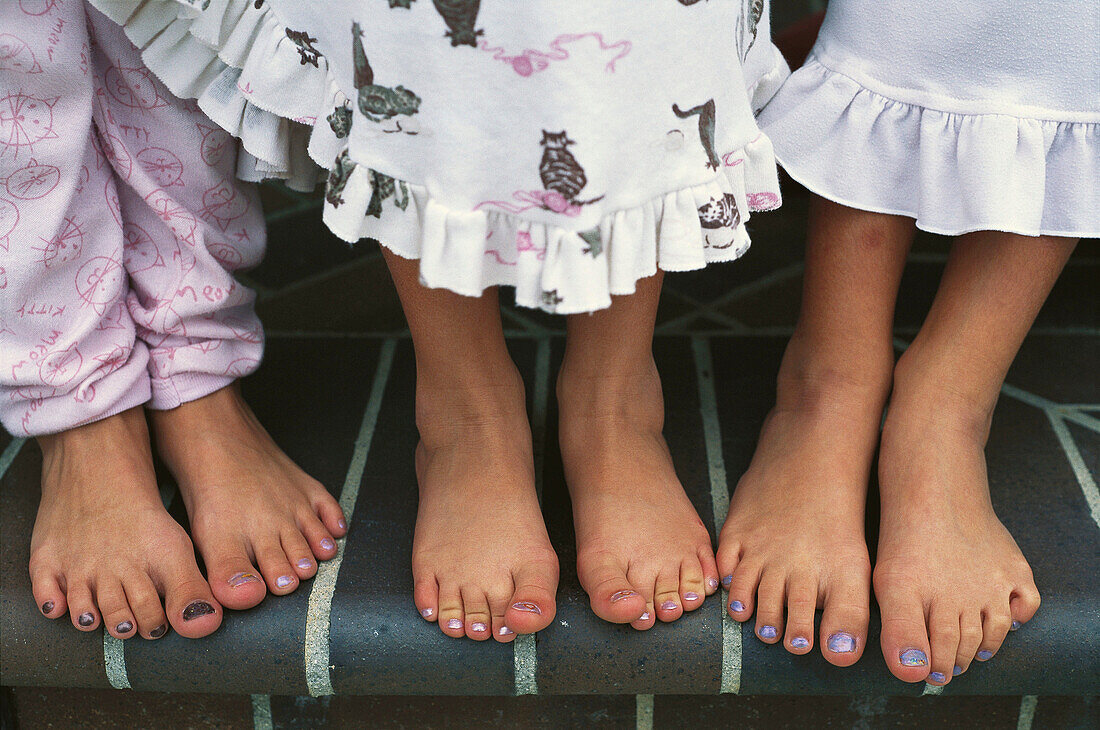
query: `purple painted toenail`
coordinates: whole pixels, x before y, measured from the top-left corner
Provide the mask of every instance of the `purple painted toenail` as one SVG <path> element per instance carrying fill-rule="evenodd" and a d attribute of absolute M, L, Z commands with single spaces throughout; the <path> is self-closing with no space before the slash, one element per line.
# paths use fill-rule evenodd
<path fill-rule="evenodd" d="M 730 610 L 734 612 L 740 612 L 744 611 L 744 607 L 743 603 L 737 600 L 733 600 L 729 605 Z"/>
<path fill-rule="evenodd" d="M 993 652 L 988 650 L 981 650 L 977 652 L 977 656 L 978 660 L 983 661 L 987 661 L 993 657 Z"/>
<path fill-rule="evenodd" d="M 296 566 L 303 570 L 308 570 L 312 568 L 312 562 L 309 560 L 304 558 L 297 561 Z"/>
<path fill-rule="evenodd" d="M 323 538 L 319 543 L 321 548 L 327 551 L 335 549 L 335 544 L 331 539 L 327 538 Z"/>
<path fill-rule="evenodd" d="M 513 630 L 506 626 L 501 626 L 498 632 L 499 636 L 505 636 L 514 634 Z"/>
<path fill-rule="evenodd" d="M 732 582 L 732 575 L 727 575 L 722 578 L 721 581 L 722 586 L 727 589 L 729 588 Z"/>
<path fill-rule="evenodd" d="M 281 576 L 276 579 L 275 583 L 278 588 L 284 588 L 288 586 L 293 583 L 293 578 L 289 576 Z"/>
<path fill-rule="evenodd" d="M 199 600 L 189 604 L 183 609 L 182 614 L 183 620 L 188 621 L 207 615 L 215 613 L 216 609 L 208 602 Z"/>
<path fill-rule="evenodd" d="M 827 641 L 827 648 L 834 653 L 855 653 L 857 646 L 856 639 L 851 634 L 844 632 L 838 632 L 831 635 Z"/>
<path fill-rule="evenodd" d="M 341 518 L 340 518 L 337 523 L 339 528 L 342 529 L 346 529 L 347 525 L 345 519 Z"/>
<path fill-rule="evenodd" d="M 424 618 L 428 618 L 432 616 L 434 612 L 432 608 L 425 608 L 420 611 L 420 613 Z"/>
<path fill-rule="evenodd" d="M 163 624 L 153 629 L 149 634 L 150 638 L 154 639 L 158 639 L 165 635 L 167 631 L 167 626 Z"/>
<path fill-rule="evenodd" d="M 90 612 L 85 612 L 78 617 L 78 624 L 84 627 L 91 626 L 95 621 L 94 615 Z"/>
<path fill-rule="evenodd" d="M 133 630 L 133 626 L 132 622 L 128 621 L 123 621 L 116 626 L 116 633 L 123 634 Z"/>
<path fill-rule="evenodd" d="M 943 684 L 942 683 L 946 682 L 946 677 L 943 673 L 932 671 L 929 675 L 929 679 L 930 681 Z"/>
<path fill-rule="evenodd" d="M 53 610 L 55 605 L 53 601 L 47 601 L 42 604 L 41 609 L 44 614 L 49 614 Z"/>
<path fill-rule="evenodd" d="M 794 637 L 790 642 L 791 647 L 797 649 L 804 649 L 810 647 L 810 643 L 807 638 L 801 637 Z"/>
<path fill-rule="evenodd" d="M 963 669 L 960 665 L 955 665 L 952 672 L 953 676 L 957 676 L 963 673 Z"/>
<path fill-rule="evenodd" d="M 678 607 L 676 603 L 670 600 L 663 602 L 660 606 L 661 610 L 671 611 L 677 609 Z"/>
<path fill-rule="evenodd" d="M 921 649 L 911 648 L 901 652 L 899 656 L 900 665 L 909 667 L 916 666 L 927 666 L 927 656 Z"/>
<path fill-rule="evenodd" d="M 775 626 L 766 625 L 759 628 L 758 633 L 762 639 L 774 639 L 777 635 L 777 630 Z"/>
<path fill-rule="evenodd" d="M 693 592 L 686 592 L 683 596 L 685 601 L 696 601 L 700 599 L 700 597 L 697 593 Z"/>
<path fill-rule="evenodd" d="M 632 590 L 621 590 L 612 594 L 610 598 L 610 602 L 616 602 L 630 597 L 639 595 L 636 591 Z"/>
<path fill-rule="evenodd" d="M 1013 620 L 1010 627 L 1010 631 L 1016 631 L 1022 627 L 1022 622 L 1015 620 Z"/>
<path fill-rule="evenodd" d="M 256 582 L 260 582 L 260 580 L 255 574 L 241 572 L 230 577 L 227 582 L 230 586 L 235 588 L 248 583 Z"/>
<path fill-rule="evenodd" d="M 448 620 L 447 624 L 448 628 L 453 629 L 459 629 L 463 628 L 463 623 L 461 619 L 453 618 Z"/>
<path fill-rule="evenodd" d="M 481 622 L 474 622 L 471 626 L 471 630 L 475 632 L 486 632 L 487 628 L 486 624 Z"/>
<path fill-rule="evenodd" d="M 512 604 L 512 608 L 521 611 L 533 613 L 540 615 L 542 612 L 540 607 L 536 604 L 532 602 L 521 601 Z"/>
<path fill-rule="evenodd" d="M 641 621 L 645 621 L 650 620 L 651 616 L 649 612 L 643 612 L 639 618 L 638 620 Z"/>
<path fill-rule="evenodd" d="M 707 583 L 708 587 L 713 590 L 717 588 L 719 584 L 718 580 L 713 578 L 708 578 Z"/>

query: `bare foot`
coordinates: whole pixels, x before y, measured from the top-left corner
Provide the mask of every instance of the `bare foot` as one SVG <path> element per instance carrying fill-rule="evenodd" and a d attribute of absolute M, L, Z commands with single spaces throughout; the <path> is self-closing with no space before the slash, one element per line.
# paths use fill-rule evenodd
<path fill-rule="evenodd" d="M 434 385 L 426 368 L 417 373 L 417 422 L 421 439 L 416 451 L 419 503 L 413 548 L 414 602 L 424 619 L 437 622 L 447 636 L 508 642 L 518 634 L 532 633 L 547 627 L 555 616 L 558 562 L 548 537 L 535 488 L 531 433 L 525 409 L 524 390 L 518 373 L 509 363 L 496 383 L 484 378 L 459 384 Z"/>
<path fill-rule="evenodd" d="M 1030 568 L 1013 539 L 995 515 L 990 499 L 984 454 L 991 409 L 973 409 L 944 392 L 897 387 L 884 428 L 880 458 L 881 528 L 874 577 L 875 593 L 882 612 L 881 648 L 891 673 L 904 681 L 943 684 L 967 669 L 975 657 L 981 662 L 993 658 L 1009 631 L 1031 619 L 1041 602 Z"/>
<path fill-rule="evenodd" d="M 44 615 L 57 619 L 68 611 L 75 628 L 91 632 L 102 624 L 113 637 L 125 639 L 138 634 L 152 640 L 166 635 L 169 624 L 184 637 L 195 638 L 211 634 L 221 624 L 222 612 L 197 566 L 193 546 L 185 531 L 164 509 L 157 489 L 146 422 L 141 408 L 135 408 L 94 423 L 38 439 L 43 452 L 42 495 L 32 537 L 30 569 L 34 596 Z"/>
<path fill-rule="evenodd" d="M 747 621 L 756 610 L 756 636 L 766 643 L 782 642 L 789 653 L 805 654 L 813 650 L 815 609 L 824 608 L 820 630 L 820 651 L 827 661 L 842 667 L 857 662 L 866 646 L 871 572 L 864 531 L 865 506 L 869 475 L 893 359 L 886 349 L 878 368 L 862 362 L 857 373 L 824 368 L 802 354 L 797 337 L 788 347 L 780 374 L 776 405 L 766 419 L 753 460 L 732 495 L 729 514 L 721 533 L 717 562 L 729 591 L 729 614 L 738 621 Z"/>
<path fill-rule="evenodd" d="M 705 597 L 718 589 L 718 578 L 710 536 L 677 477 L 663 434 L 664 406 L 659 375 L 651 357 L 636 363 L 624 354 L 614 373 L 604 368 L 593 374 L 585 364 L 572 365 L 568 354 L 558 379 L 560 443 L 566 479 L 571 495 L 578 550 L 578 573 L 595 613 L 607 622 L 631 624 L 635 629 L 651 629 L 657 620 L 672 621 L 702 605 Z"/>
<path fill-rule="evenodd" d="M 267 589 L 278 596 L 290 593 L 305 579 L 316 574 L 318 560 L 328 560 L 336 555 L 335 537 L 346 535 L 344 516 L 336 500 L 280 450 L 244 402 L 236 384 L 168 411 L 150 411 L 158 452 L 175 477 L 188 512 L 192 537 L 204 560 L 210 587 L 221 604 L 232 609 L 246 609 L 261 602 Z"/>

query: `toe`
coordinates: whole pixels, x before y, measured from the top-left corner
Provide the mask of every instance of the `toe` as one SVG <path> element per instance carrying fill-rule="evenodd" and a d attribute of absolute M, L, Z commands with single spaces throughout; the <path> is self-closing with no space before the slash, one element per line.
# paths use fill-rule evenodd
<path fill-rule="evenodd" d="M 514 589 L 505 613 L 505 623 L 511 630 L 521 634 L 533 633 L 548 626 L 556 614 L 555 594 L 558 580 L 558 568 L 556 559 L 541 559 L 529 561 L 513 575 Z M 635 599 L 629 598 L 615 602 L 617 604 L 625 603 Z M 633 590 L 628 585 L 625 590 Z"/>
<path fill-rule="evenodd" d="M 69 585 L 66 600 L 69 607 L 70 617 L 74 626 L 78 629 L 84 631 L 91 631 L 99 626 L 99 612 L 96 607 L 90 588 L 85 581 L 74 581 Z"/>
<path fill-rule="evenodd" d="M 758 589 L 755 632 L 758 638 L 765 643 L 772 644 L 778 642 L 784 627 L 783 616 L 786 578 L 777 571 L 765 572 L 760 582 Z"/>
<path fill-rule="evenodd" d="M 443 633 L 454 638 L 459 638 L 465 636 L 464 611 L 460 589 L 456 586 L 441 586 L 439 596 L 439 613 L 438 620 L 439 626 Z"/>
<path fill-rule="evenodd" d="M 1001 646 L 1011 627 L 1012 620 L 1008 604 L 987 608 L 983 613 L 983 637 L 976 654 L 977 661 L 986 661 L 993 658 Z"/>
<path fill-rule="evenodd" d="M 820 628 L 821 652 L 827 661 L 837 666 L 846 667 L 858 661 L 866 644 L 869 615 L 869 582 L 867 577 L 849 576 L 846 581 L 827 588 Z"/>
<path fill-rule="evenodd" d="M 121 582 L 114 578 L 97 580 L 96 595 L 96 602 L 100 609 L 106 631 L 111 635 L 119 639 L 129 638 L 136 633 L 136 622 L 127 600 L 126 595 Z"/>
<path fill-rule="evenodd" d="M 318 518 L 331 535 L 342 537 L 347 534 L 347 522 L 343 511 L 339 504 L 321 485 L 317 484 L 319 491 L 314 506 L 315 511 Z"/>
<path fill-rule="evenodd" d="M 304 581 L 316 575 L 317 563 L 304 537 L 297 530 L 284 532 L 280 539 L 283 550 L 298 577 Z"/>
<path fill-rule="evenodd" d="M 816 609 L 818 596 L 818 582 L 816 576 L 801 574 L 792 577 L 788 582 L 787 593 L 787 611 L 785 645 L 789 652 L 796 654 L 805 654 L 812 650 L 814 630 L 814 614 Z"/>
<path fill-rule="evenodd" d="M 983 638 L 983 631 L 981 617 L 977 611 L 965 612 L 960 619 L 960 637 L 955 664 L 952 673 L 956 676 L 967 670 L 974 659 Z"/>
<path fill-rule="evenodd" d="M 425 620 L 434 622 L 438 615 L 438 585 L 434 576 L 424 575 L 415 580 L 413 595 L 415 605 L 419 613 Z"/>
<path fill-rule="evenodd" d="M 683 613 L 682 601 L 679 588 L 679 571 L 675 572 L 665 572 L 658 574 L 654 586 L 654 603 L 657 619 L 666 622 L 677 620 Z"/>
<path fill-rule="evenodd" d="M 219 627 L 222 619 L 222 608 L 212 593 L 210 587 L 202 577 L 194 563 L 177 565 L 170 577 L 164 580 L 162 587 L 165 597 L 166 612 L 170 624 L 177 633 L 186 638 L 197 638 L 211 634 Z"/>
<path fill-rule="evenodd" d="M 723 588 L 729 590 L 733 575 L 741 561 L 741 543 L 731 539 L 721 539 L 719 545 L 716 557 L 716 564 L 719 580 Z"/>
<path fill-rule="evenodd" d="M 464 621 L 466 636 L 472 639 L 482 641 L 491 638 L 492 615 L 487 598 L 483 592 L 462 590 L 462 597 L 465 612 Z"/>
<path fill-rule="evenodd" d="M 594 558 L 578 560 L 578 567 L 582 585 L 590 598 L 590 604 L 594 613 L 603 620 L 614 623 L 629 623 L 637 619 L 644 610 L 645 602 L 641 594 L 630 581 L 622 564 L 612 555 L 602 554 Z"/>
<path fill-rule="evenodd" d="M 638 630 L 649 630 L 656 624 L 656 611 L 651 599 L 646 604 L 645 610 L 640 617 L 629 624 L 634 628 Z"/>
<path fill-rule="evenodd" d="M 210 588 L 221 605 L 234 610 L 242 610 L 253 607 L 261 602 L 266 594 L 266 588 L 260 572 L 252 563 L 243 543 L 237 538 L 227 537 L 215 543 L 210 541 L 203 543 L 202 555 L 207 569 Z"/>
<path fill-rule="evenodd" d="M 928 675 L 930 649 L 927 636 L 925 615 L 920 597 L 915 592 L 893 589 L 878 592 L 882 618 L 881 648 L 889 670 L 898 678 L 907 682 L 922 682 Z"/>
<path fill-rule="evenodd" d="M 710 545 L 700 547 L 697 556 L 704 576 L 705 594 L 708 596 L 718 591 L 720 584 L 719 572 L 717 567 L 716 560 Z"/>
<path fill-rule="evenodd" d="M 927 682 L 936 685 L 944 685 L 950 681 L 958 652 L 960 637 L 960 621 L 958 609 L 941 608 L 934 604 L 929 613 L 928 626 L 931 654 Z"/>
<path fill-rule="evenodd" d="M 509 643 L 515 639 L 516 635 L 515 631 L 507 626 L 505 618 L 509 604 L 508 597 L 499 597 L 489 596 L 488 599 L 491 616 L 491 624 L 490 628 L 493 638 L 500 643 Z"/>
<path fill-rule="evenodd" d="M 143 575 L 126 581 L 124 585 L 127 601 L 134 615 L 138 632 L 146 638 L 153 639 L 161 638 L 167 631 L 167 619 L 165 615 L 160 597 L 153 582 L 148 576 Z"/>
<path fill-rule="evenodd" d="M 301 517 L 299 527 L 301 532 L 304 536 L 316 558 L 323 561 L 332 559 L 337 554 L 337 547 L 332 532 L 312 513 Z"/>
<path fill-rule="evenodd" d="M 275 595 L 285 595 L 294 591 L 299 586 L 299 579 L 280 543 L 276 542 L 264 542 L 257 546 L 256 551 L 257 564 L 269 590 Z"/>
<path fill-rule="evenodd" d="M 742 561 L 733 572 L 729 588 L 727 608 L 731 616 L 739 622 L 746 622 L 751 616 L 755 607 L 755 600 L 760 577 L 760 569 L 755 565 Z"/>
<path fill-rule="evenodd" d="M 696 557 L 683 562 L 680 571 L 680 597 L 685 611 L 694 611 L 703 605 L 703 600 L 708 593 L 703 568 Z"/>
<path fill-rule="evenodd" d="M 64 614 L 67 608 L 67 602 L 56 575 L 52 570 L 41 568 L 32 573 L 32 592 L 37 605 L 44 616 L 53 619 L 58 618 Z"/>
<path fill-rule="evenodd" d="M 1013 592 L 1010 599 L 1010 611 L 1012 619 L 1011 630 L 1016 630 L 1032 619 L 1039 608 L 1041 600 L 1040 595 L 1033 582 L 1028 579 L 1028 582 L 1017 587 Z"/>

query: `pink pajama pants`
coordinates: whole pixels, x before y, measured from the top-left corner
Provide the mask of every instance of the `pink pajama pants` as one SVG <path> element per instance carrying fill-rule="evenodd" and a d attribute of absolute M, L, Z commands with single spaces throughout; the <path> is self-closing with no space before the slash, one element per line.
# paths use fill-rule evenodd
<path fill-rule="evenodd" d="M 30 436 L 61 431 L 143 404 L 165 410 L 219 389 L 257 368 L 263 352 L 263 331 L 253 309 L 254 293 L 234 280 L 233 271 L 258 264 L 266 246 L 264 224 L 256 191 L 235 180 L 237 145 L 191 103 L 174 98 L 148 70 L 119 27 L 78 0 L 0 0 L 0 421 L 13 434 Z"/>

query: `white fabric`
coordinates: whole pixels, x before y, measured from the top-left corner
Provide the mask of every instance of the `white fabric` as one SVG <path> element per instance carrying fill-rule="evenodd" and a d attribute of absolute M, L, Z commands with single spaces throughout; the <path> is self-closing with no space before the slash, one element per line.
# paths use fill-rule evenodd
<path fill-rule="evenodd" d="M 948 235 L 984 230 L 1083 237 L 1100 234 L 1100 2 L 971 0 L 967 2 L 884 0 L 832 0 L 816 45 L 804 67 L 796 72 L 759 116 L 761 125 L 775 144 L 778 160 L 795 179 L 822 196 L 851 207 L 912 217 L 921 229 Z"/>

